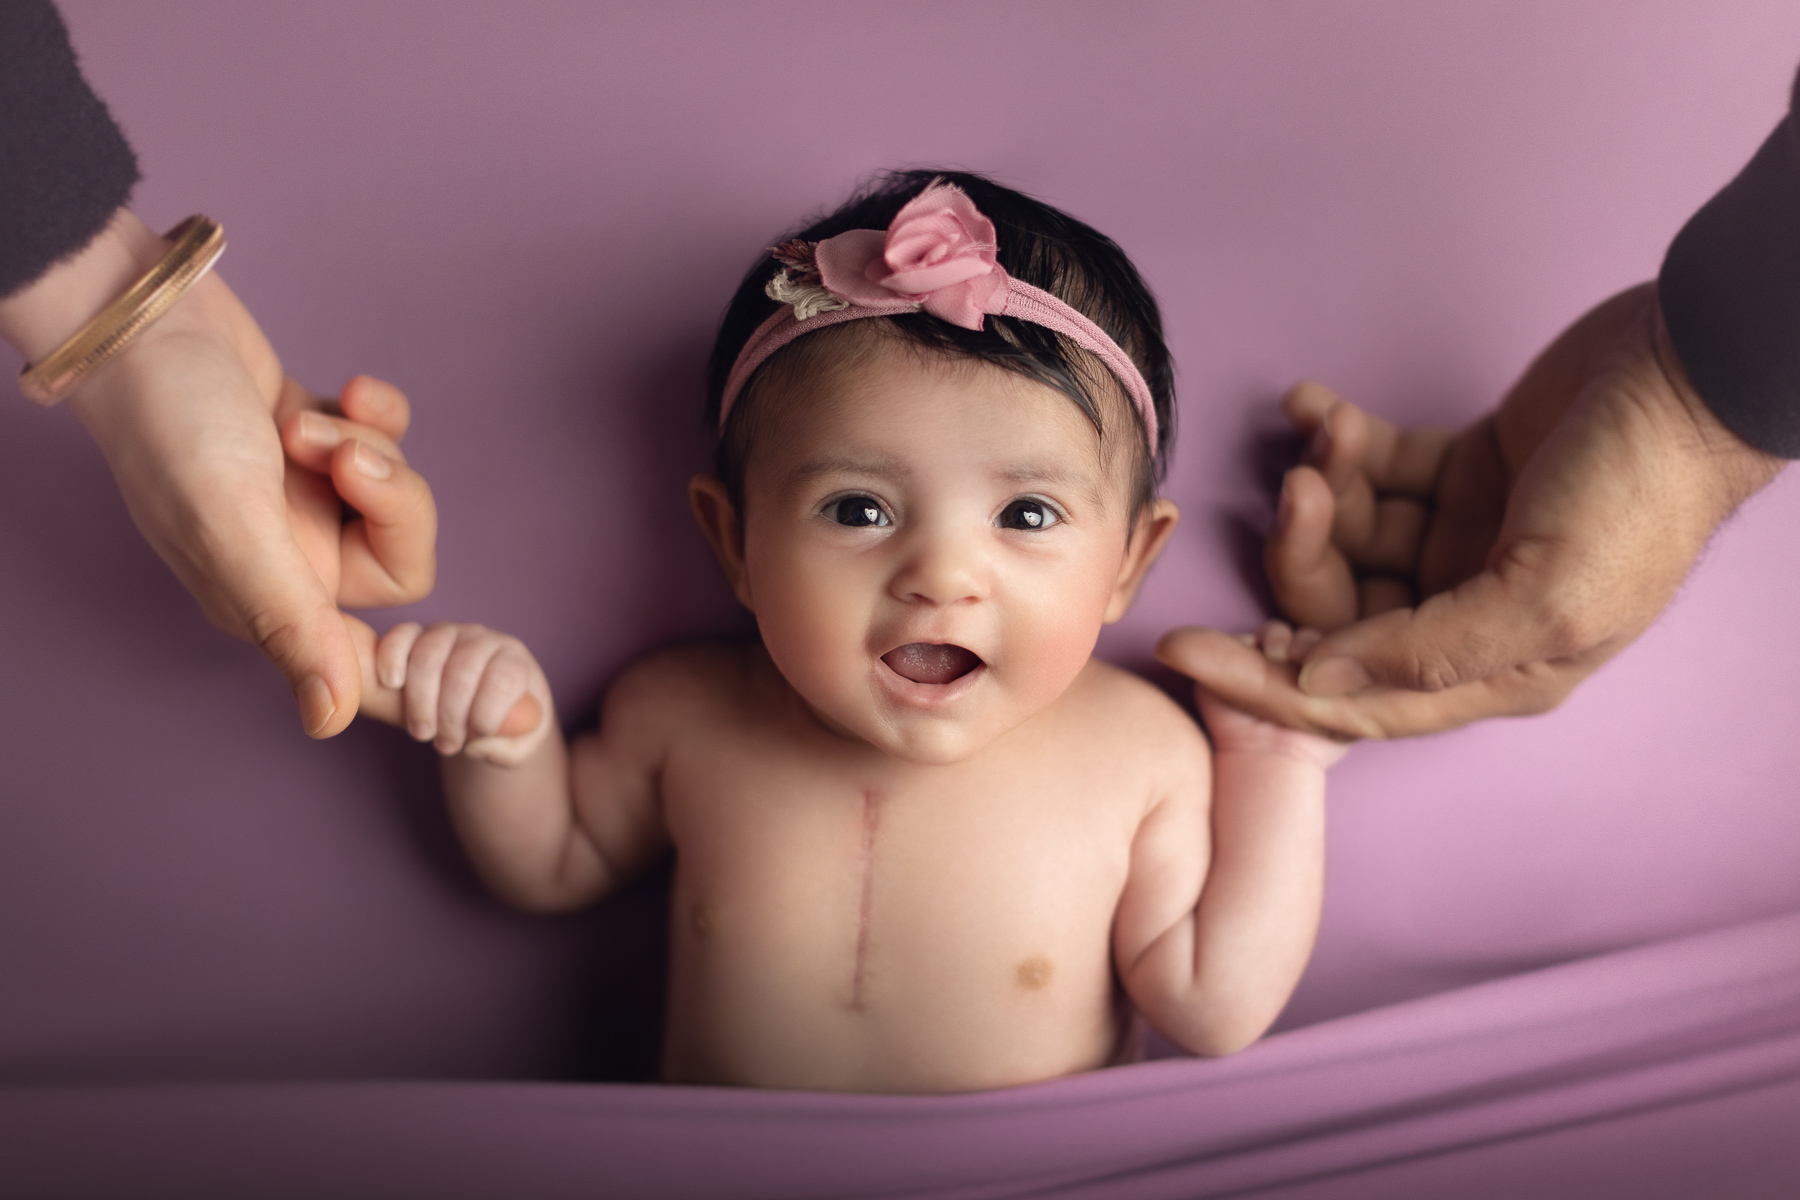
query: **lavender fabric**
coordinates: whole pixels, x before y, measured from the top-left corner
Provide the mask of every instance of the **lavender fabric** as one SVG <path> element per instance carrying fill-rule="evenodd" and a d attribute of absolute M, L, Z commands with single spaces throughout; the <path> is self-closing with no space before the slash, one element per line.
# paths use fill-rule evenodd
<path fill-rule="evenodd" d="M 100 459 L 70 414 L 0 403 L 0 1196 L 163 1195 L 1209 1196 L 1366 1197 L 1794 1195 L 1800 920 L 1800 626 L 1800 483 L 1784 477 L 1727 526 L 1667 616 L 1554 714 L 1354 752 L 1332 775 L 1326 915 L 1317 954 L 1275 1037 L 1225 1062 L 1160 1061 L 993 1095 L 947 1098 L 827 1096 L 652 1088 L 663 915 L 660 879 L 569 919 L 515 917 L 482 895 L 453 844 L 427 751 L 377 727 L 307 742 L 279 677 L 251 650 L 217 636 L 132 528 Z M 927 5 L 919 27 L 955 31 L 910 61 L 906 102 L 864 103 L 888 12 L 825 2 L 736 5 L 428 4 L 69 3 L 64 8 L 84 68 L 144 165 L 137 210 L 159 229 L 198 209 L 222 219 L 234 247 L 223 267 L 298 377 L 323 390 L 362 370 L 398 381 L 417 406 L 406 452 L 435 484 L 444 522 L 438 590 L 398 618 L 477 620 L 522 636 L 542 658 L 567 720 L 582 723 L 621 664 L 665 641 L 746 631 L 684 510 L 683 481 L 709 461 L 700 380 L 712 323 L 747 262 L 778 232 L 879 165 L 961 162 L 1038 193 L 1122 242 L 1164 302 L 1182 415 L 1167 488 L 1185 519 L 1132 614 L 1101 642 L 1107 658 L 1147 671 L 1154 638 L 1178 622 L 1249 627 L 1263 611 L 1254 563 L 1269 467 L 1294 448 L 1270 437 L 1280 389 L 1311 376 L 1397 420 L 1455 424 L 1490 406 L 1538 346 L 1596 299 L 1653 274 L 1674 231 L 1749 158 L 1782 114 L 1800 43 L 1800 12 L 1787 0 L 1743 0 L 1728 23 L 1707 3 L 1565 2 Z"/>
<path fill-rule="evenodd" d="M 805 1200 L 871 1195 L 993 1200 L 1030 1196 L 1198 1199 L 1336 1180 L 1337 1195 L 1424 1195 L 1383 1168 L 1602 1122 L 1629 1124 L 1677 1108 L 1699 1121 L 1724 1100 L 1788 1116 L 1757 1169 L 1793 1183 L 1800 1169 L 1790 1118 L 1800 1097 L 1800 916 L 1790 916 L 1471 987 L 1279 1035 L 1227 1061 L 1164 1061 L 996 1093 L 944 1098 L 846 1096 L 693 1088 L 395 1082 L 60 1088 L 0 1094 L 0 1119 L 15 1140 L 11 1168 L 35 1196 L 87 1196 L 129 1178 L 136 1196 L 204 1197 L 349 1195 L 694 1197 Z M 1690 1197 L 1692 1160 L 1680 1175 L 1634 1187 L 1632 1197 Z M 1706 1194 L 1748 1196 L 1719 1183 L 1744 1177 L 1743 1163 L 1712 1162 Z M 1636 1170 L 1669 1156 L 1641 1146 Z M 104 1160 L 78 1152 L 96 1142 L 109 1148 Z"/>

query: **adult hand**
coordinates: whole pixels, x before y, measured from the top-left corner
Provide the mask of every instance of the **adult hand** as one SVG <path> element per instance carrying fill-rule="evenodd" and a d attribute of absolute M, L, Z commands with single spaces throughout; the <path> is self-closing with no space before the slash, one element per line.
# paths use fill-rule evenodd
<path fill-rule="evenodd" d="M 1748 446 L 1719 422 L 1689 383 L 1663 327 L 1652 283 L 1614 296 L 1575 322 L 1535 361 L 1496 410 L 1460 433 L 1397 429 L 1314 384 L 1302 384 L 1285 397 L 1283 408 L 1296 430 L 1312 436 L 1308 464 L 1288 473 L 1265 559 L 1278 604 L 1293 623 L 1329 631 L 1306 655 L 1298 679 L 1224 633 L 1203 629 L 1172 630 L 1158 646 L 1158 657 L 1240 708 L 1299 729 L 1343 737 L 1395 737 L 1445 730 L 1486 717 L 1546 712 L 1660 615 L 1720 522 L 1777 474 L 1784 462 Z"/>
<path fill-rule="evenodd" d="M 104 451 L 136 525 L 218 628 L 256 644 L 290 681 L 306 732 L 320 738 L 340 732 L 357 713 L 361 670 L 339 604 L 398 604 L 427 595 L 434 573 L 435 512 L 425 483 L 398 458 L 397 441 L 408 420 L 404 396 L 373 381 L 353 380 L 341 400 L 345 417 L 375 430 L 330 449 L 306 446 L 309 424 L 299 413 L 317 402 L 284 377 L 277 357 L 255 322 L 215 272 L 204 277 L 171 310 L 80 383 L 66 401 Z M 87 249 L 0 303 L 0 333 L 32 361 L 49 352 L 160 258 L 167 244 L 123 209 Z M 299 466 L 287 463 L 277 418 L 285 419 Z M 345 522 L 340 496 L 362 515 Z"/>

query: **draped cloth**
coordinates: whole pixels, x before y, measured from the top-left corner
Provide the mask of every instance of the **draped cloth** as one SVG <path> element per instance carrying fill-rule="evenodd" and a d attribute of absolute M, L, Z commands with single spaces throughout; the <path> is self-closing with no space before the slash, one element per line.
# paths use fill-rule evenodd
<path fill-rule="evenodd" d="M 1624 1134 L 1631 1155 L 1654 1169 L 1630 1195 L 1688 1195 L 1693 1182 L 1664 1174 L 1670 1192 L 1657 1192 L 1657 1116 L 1675 1109 L 1689 1134 L 1713 1105 L 1734 1125 L 1794 1121 L 1800 1110 L 1800 913 L 1550 967 L 1279 1034 L 1228 1060 L 1161 1060 L 1013 1090 L 958 1096 L 863 1096 L 634 1085 L 382 1082 L 16 1088 L 0 1092 L 0 1126 L 10 1130 L 0 1192 L 44 1197 L 100 1194 L 128 1179 L 134 1196 L 716 1197 L 803 1200 L 875 1195 L 970 1200 L 1047 1196 L 1124 1198 L 1220 1197 L 1299 1184 L 1308 1196 L 1415 1195 L 1382 1170 L 1426 1158 L 1446 1165 L 1462 1197 L 1474 1186 L 1455 1161 L 1513 1145 L 1530 1160 L 1534 1138 L 1562 1138 L 1565 1158 L 1593 1165 L 1593 1147 Z M 1749 1184 L 1713 1193 L 1732 1197 L 1788 1194 L 1800 1176 L 1800 1144 L 1772 1157 L 1765 1137 L 1754 1168 L 1767 1190 Z M 1533 1194 L 1594 1195 L 1589 1179 Z"/>

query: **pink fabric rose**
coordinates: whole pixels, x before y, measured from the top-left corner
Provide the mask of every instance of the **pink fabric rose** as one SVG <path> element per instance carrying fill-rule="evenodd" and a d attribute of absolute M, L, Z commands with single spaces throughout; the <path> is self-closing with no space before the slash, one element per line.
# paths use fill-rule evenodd
<path fill-rule="evenodd" d="M 901 209 L 887 231 L 855 230 L 819 242 L 815 256 L 825 289 L 860 306 L 901 309 L 921 304 L 926 312 L 961 327 L 980 330 L 985 313 L 1002 314 L 1007 302 L 1007 276 L 996 260 L 995 228 L 959 187 L 934 183 Z"/>

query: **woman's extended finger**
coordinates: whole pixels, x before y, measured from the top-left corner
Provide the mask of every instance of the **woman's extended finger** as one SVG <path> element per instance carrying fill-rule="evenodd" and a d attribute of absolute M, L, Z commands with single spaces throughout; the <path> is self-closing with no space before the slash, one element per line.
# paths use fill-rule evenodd
<path fill-rule="evenodd" d="M 403 695 L 397 686 L 390 686 L 385 681 L 386 676 L 380 664 L 383 649 L 387 647 L 393 631 L 385 638 L 378 639 L 373 629 L 361 620 L 348 614 L 340 614 L 357 654 L 362 674 L 362 684 L 358 715 L 393 725 L 402 725 L 404 718 Z M 416 636 L 417 624 L 411 627 Z"/>
<path fill-rule="evenodd" d="M 360 437 L 340 445 L 331 458 L 331 477 L 338 494 L 360 514 L 342 526 L 338 604 L 351 607 L 376 607 L 411 603 L 429 594 L 435 580 L 436 507 L 430 488 L 421 475 Z"/>
<path fill-rule="evenodd" d="M 346 418 L 379 431 L 396 443 L 403 439 L 410 425 L 410 405 L 404 393 L 393 384 L 367 375 L 358 375 L 347 382 L 340 394 L 339 407 Z"/>

